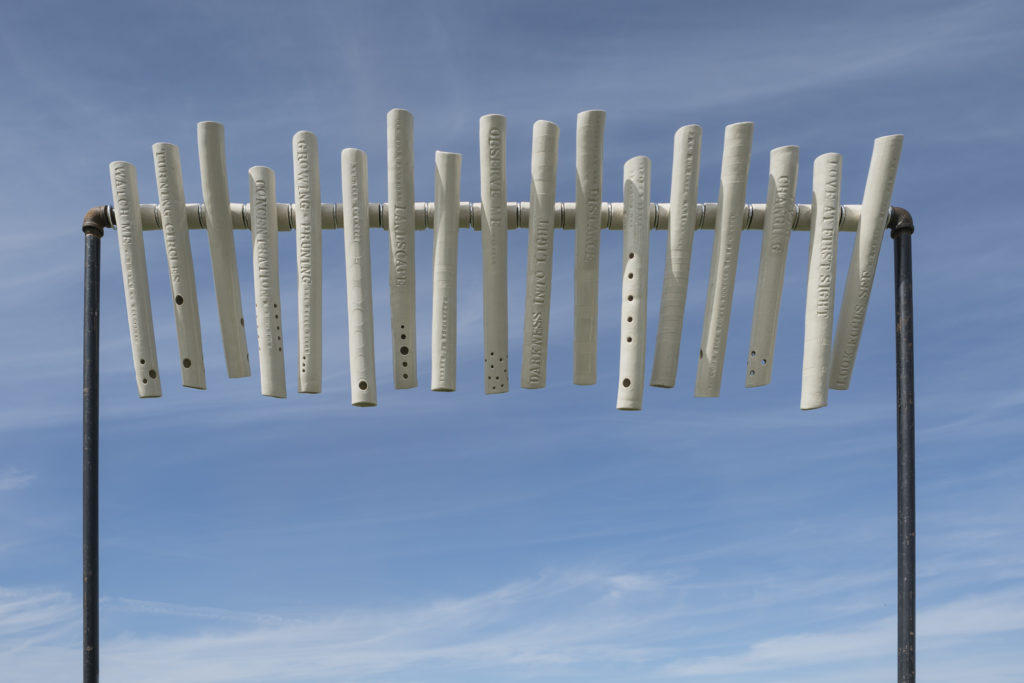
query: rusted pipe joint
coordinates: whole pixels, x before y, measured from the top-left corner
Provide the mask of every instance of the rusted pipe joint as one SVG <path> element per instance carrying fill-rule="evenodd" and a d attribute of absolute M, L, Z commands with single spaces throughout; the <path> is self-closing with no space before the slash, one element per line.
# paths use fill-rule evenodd
<path fill-rule="evenodd" d="M 102 237 L 104 228 L 112 227 L 115 223 L 112 213 L 109 206 L 98 206 L 87 211 L 83 220 L 82 229 L 83 233 Z"/>
<path fill-rule="evenodd" d="M 914 224 L 911 214 L 905 209 L 901 207 L 892 207 L 887 227 L 890 229 L 891 236 L 894 238 L 899 234 L 905 232 L 911 235 L 914 231 Z"/>

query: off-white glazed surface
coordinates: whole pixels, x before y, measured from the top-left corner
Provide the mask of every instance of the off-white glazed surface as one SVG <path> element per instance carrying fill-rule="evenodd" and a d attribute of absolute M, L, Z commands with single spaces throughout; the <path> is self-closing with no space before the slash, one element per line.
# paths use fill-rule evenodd
<path fill-rule="evenodd" d="M 377 404 L 375 368 L 371 271 L 369 240 L 368 175 L 366 154 L 361 149 L 345 148 L 341 154 L 341 179 L 345 221 L 346 227 L 344 231 L 346 287 L 348 315 L 350 380 L 352 406 L 373 406 Z"/>
<path fill-rule="evenodd" d="M 274 171 L 266 167 L 256 166 L 249 169 L 253 270 L 257 320 L 257 334 L 261 389 L 262 395 L 280 398 L 286 398 L 286 385 L 281 324 L 281 309 L 278 255 L 278 233 L 276 203 L 276 184 Z"/>
<path fill-rule="evenodd" d="M 298 340 L 298 389 L 300 393 L 320 393 L 322 384 L 322 328 L 323 322 L 322 301 L 323 291 L 321 194 L 317 137 L 309 131 L 300 131 L 294 135 L 292 143 L 294 190 L 294 211 L 297 269 Z"/>
<path fill-rule="evenodd" d="M 806 410 L 827 406 L 829 369 L 832 336 L 840 196 L 842 173 L 842 160 L 840 154 L 830 153 L 816 157 L 813 168 L 812 211 L 805 313 L 805 331 L 800 408 Z"/>
<path fill-rule="evenodd" d="M 617 404 L 618 410 L 641 410 L 645 373 L 645 349 L 646 345 L 649 235 L 648 218 L 651 165 L 649 158 L 640 156 L 630 159 L 624 166 L 623 195 L 624 211 L 621 289 L 620 340 L 620 361 Z"/>
<path fill-rule="evenodd" d="M 486 394 L 506 393 L 509 389 L 508 362 L 508 271 L 507 241 L 506 120 L 502 115 L 487 115 L 480 118 L 479 135 L 481 197 L 481 230 L 484 338 L 484 385 Z"/>
<path fill-rule="evenodd" d="M 179 365 L 184 386 L 201 389 L 206 388 L 200 323 L 193 263 L 186 212 L 185 198 L 179 151 L 175 145 L 168 143 L 157 143 L 152 146 L 161 222 L 171 286 L 171 291 L 179 353 Z"/>
<path fill-rule="evenodd" d="M 112 162 L 110 166 L 110 176 L 117 227 L 117 239 L 122 271 L 130 338 L 138 393 L 141 398 L 161 396 L 161 388 L 154 334 L 151 304 L 142 233 L 136 170 L 129 162 Z"/>
<path fill-rule="evenodd" d="M 753 123 L 745 122 L 727 125 L 725 133 L 720 189 L 701 345 L 699 353 L 695 395 L 699 397 L 719 396 L 736 272 L 740 237 L 745 210 L 745 196 L 752 145 Z"/>
<path fill-rule="evenodd" d="M 414 127 L 412 113 L 402 109 L 392 109 L 387 116 L 387 154 L 389 241 L 389 275 L 392 345 L 392 358 L 394 385 L 396 390 L 417 387 L 417 333 L 416 328 L 415 271 L 414 144 Z"/>
<path fill-rule="evenodd" d="M 796 209 L 794 202 L 798 171 L 799 148 L 793 146 L 774 148 L 770 154 L 769 177 L 760 260 L 756 290 L 751 337 L 747 358 L 746 387 L 766 386 L 771 380 L 774 350 L 788 248 Z"/>
<path fill-rule="evenodd" d="M 651 382 L 652 386 L 670 388 L 675 386 L 678 367 L 678 361 L 697 211 L 697 195 L 700 164 L 702 129 L 696 125 L 689 125 L 678 129 L 674 137 L 672 170 L 670 190 L 668 235 L 665 258 L 665 265 Z"/>

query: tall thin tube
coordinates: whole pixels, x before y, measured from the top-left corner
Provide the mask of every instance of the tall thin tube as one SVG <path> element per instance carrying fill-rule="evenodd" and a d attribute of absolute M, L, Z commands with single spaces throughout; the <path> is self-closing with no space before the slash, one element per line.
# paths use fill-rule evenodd
<path fill-rule="evenodd" d="M 97 683 L 99 667 L 98 518 L 98 429 L 100 264 L 100 242 L 103 232 L 103 220 L 96 218 L 99 214 L 89 213 L 83 226 L 84 236 L 84 309 L 83 342 L 83 523 L 83 683 Z"/>
<path fill-rule="evenodd" d="M 911 238 L 914 227 L 910 214 L 903 209 L 894 208 L 890 224 L 894 247 L 897 400 L 897 431 L 898 584 L 898 683 L 914 683 L 916 679 L 916 581 L 915 518 L 915 434 L 913 346 L 913 304 Z"/>

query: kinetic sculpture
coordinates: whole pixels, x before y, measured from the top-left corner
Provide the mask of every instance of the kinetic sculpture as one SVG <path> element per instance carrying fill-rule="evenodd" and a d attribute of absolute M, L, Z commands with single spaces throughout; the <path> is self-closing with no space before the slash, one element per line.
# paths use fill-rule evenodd
<path fill-rule="evenodd" d="M 111 184 L 138 392 L 142 398 L 161 395 L 142 232 L 162 229 L 171 279 L 183 386 L 203 389 L 206 383 L 188 230 L 205 228 L 209 238 L 220 323 L 229 378 L 250 373 L 232 229 L 251 230 L 260 379 L 264 396 L 286 396 L 277 243 L 279 232 L 294 231 L 297 246 L 298 392 L 320 393 L 322 373 L 322 229 L 343 229 L 348 300 L 351 395 L 354 406 L 377 405 L 368 229 L 388 229 L 393 376 L 396 390 L 417 386 L 414 230 L 434 229 L 431 390 L 452 391 L 456 389 L 457 251 L 459 227 L 481 231 L 483 263 L 485 394 L 509 392 L 507 229 L 528 227 L 528 260 L 520 385 L 529 390 L 546 386 L 554 229 L 575 229 L 574 383 L 596 383 L 598 261 L 602 228 L 623 231 L 620 363 L 617 408 L 640 410 L 645 386 L 649 229 L 669 231 L 650 385 L 667 388 L 675 385 L 694 230 L 713 228 L 715 234 L 695 389 L 696 396 L 719 395 L 742 230 L 762 229 L 762 244 L 746 385 L 759 387 L 770 382 L 789 236 L 793 230 L 810 230 L 801 409 L 825 407 L 829 389 L 848 389 L 891 199 L 903 136 L 893 135 L 876 140 L 862 205 L 840 205 L 842 161 L 837 153 L 815 159 L 811 205 L 795 204 L 799 149 L 785 146 L 772 150 L 766 204 L 745 204 L 754 124 L 740 123 L 726 127 L 718 203 L 697 204 L 702 129 L 694 124 L 678 129 L 675 139 L 669 203 L 650 203 L 650 160 L 639 156 L 625 163 L 622 203 L 602 202 L 604 111 L 588 111 L 578 115 L 576 143 L 576 203 L 555 202 L 559 129 L 548 121 L 534 123 L 530 202 L 506 203 L 506 119 L 492 114 L 480 119 L 480 203 L 460 202 L 461 155 L 436 152 L 434 203 L 414 203 L 412 114 L 397 109 L 388 113 L 388 203 L 369 204 L 366 155 L 355 149 L 342 150 L 342 203 L 321 203 L 317 140 L 303 130 L 293 138 L 294 204 L 277 203 L 274 172 L 264 166 L 251 168 L 249 204 L 228 202 L 224 133 L 218 122 L 199 123 L 198 138 L 204 203 L 186 205 L 177 147 L 163 142 L 153 147 L 159 204 L 140 206 L 135 168 L 125 161 L 111 164 Z M 855 244 L 833 341 L 837 232 L 856 231 Z"/>
<path fill-rule="evenodd" d="M 278 203 L 273 170 L 257 166 L 249 170 L 249 203 L 229 202 L 223 126 L 212 121 L 198 124 L 202 204 L 186 204 L 178 148 L 164 142 L 153 146 L 158 204 L 140 205 L 135 167 L 123 161 L 109 165 L 114 206 L 91 209 L 85 217 L 85 290 L 83 432 L 83 667 L 85 683 L 98 682 L 98 380 L 99 240 L 105 228 L 116 227 L 137 389 L 141 398 L 162 395 L 143 242 L 144 230 L 163 231 L 177 333 L 182 385 L 199 389 L 207 387 L 189 230 L 206 229 L 228 377 L 251 374 L 233 230 L 251 231 L 260 384 L 263 395 L 285 397 L 286 381 L 277 249 L 280 232 L 295 231 L 298 299 L 297 391 L 320 393 L 322 376 L 322 230 L 344 230 L 351 400 L 357 406 L 377 405 L 369 241 L 371 227 L 388 230 L 393 379 L 396 390 L 417 386 L 415 230 L 434 229 L 430 389 L 455 391 L 457 246 L 460 227 L 481 232 L 485 394 L 509 392 L 507 230 L 528 227 L 528 260 L 520 386 L 537 389 L 546 385 L 554 229 L 575 229 L 573 382 L 595 384 L 600 230 L 622 230 L 618 409 L 640 410 L 646 376 L 647 301 L 650 229 L 668 231 L 650 385 L 674 387 L 695 229 L 715 230 L 695 388 L 696 396 L 719 395 L 742 230 L 763 230 L 745 386 L 770 383 L 788 245 L 792 231 L 810 231 L 801 402 L 803 410 L 826 406 L 829 390 L 849 387 L 885 228 L 891 229 L 895 253 L 898 495 L 898 680 L 912 683 L 915 677 L 915 583 L 913 330 L 910 213 L 890 205 L 903 136 L 893 135 L 876 139 L 861 205 L 841 205 L 842 159 L 827 153 L 814 160 L 811 204 L 795 204 L 799 149 L 789 146 L 771 150 L 766 203 L 745 204 L 754 125 L 740 122 L 726 127 L 718 203 L 697 203 L 701 127 L 686 125 L 675 134 L 669 203 L 650 202 L 651 163 L 645 156 L 624 163 L 622 202 L 604 203 L 602 190 L 604 111 L 584 111 L 577 118 L 575 203 L 555 202 L 559 127 L 544 120 L 534 124 L 529 203 L 506 201 L 506 120 L 493 114 L 480 118 L 480 203 L 460 202 L 461 156 L 436 152 L 434 203 L 414 202 L 412 115 L 396 108 L 387 115 L 387 203 L 368 202 L 366 154 L 353 148 L 341 152 L 342 203 L 321 203 L 317 138 L 305 130 L 293 136 L 294 204 Z M 856 232 L 839 313 L 835 315 L 836 250 L 839 232 Z"/>

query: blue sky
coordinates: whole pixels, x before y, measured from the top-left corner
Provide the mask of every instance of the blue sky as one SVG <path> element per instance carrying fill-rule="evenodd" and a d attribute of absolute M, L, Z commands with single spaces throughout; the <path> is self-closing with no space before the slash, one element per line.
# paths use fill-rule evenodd
<path fill-rule="evenodd" d="M 289 400 L 262 399 L 257 378 L 226 379 L 205 239 L 193 233 L 209 389 L 181 389 L 169 370 L 160 400 L 136 399 L 115 239 L 103 239 L 101 474 L 102 673 L 106 682 L 360 681 L 398 683 L 512 681 L 858 682 L 892 680 L 895 667 L 895 410 L 891 240 L 885 240 L 852 387 L 820 411 L 798 411 L 807 236 L 793 236 L 771 386 L 742 388 L 761 235 L 744 234 L 721 398 L 692 398 L 712 235 L 700 232 L 695 243 L 677 389 L 647 389 L 642 413 L 616 412 L 619 234 L 603 236 L 598 385 L 571 385 L 572 234 L 556 236 L 548 388 L 483 397 L 479 236 L 460 234 L 457 393 L 429 393 L 430 234 L 418 236 L 419 389 L 391 389 L 385 234 L 371 237 L 380 407 L 349 407 L 342 235 L 325 234 L 324 393 L 295 394 L 295 256 L 290 233 L 279 241 Z M 844 154 L 843 202 L 859 203 L 874 137 L 906 134 L 894 199 L 916 218 L 915 252 L 918 460 L 919 673 L 930 682 L 1024 681 L 1023 389 L 1020 176 L 1024 11 L 1018 3 L 396 3 L 111 3 L 103 7 L 37 1 L 7 7 L 0 31 L 5 248 L 0 251 L 0 383 L 0 670 L 5 681 L 75 681 L 80 675 L 80 432 L 81 216 L 88 207 L 111 202 L 107 163 L 126 159 L 138 167 L 143 202 L 156 201 L 150 144 L 164 140 L 180 145 L 188 201 L 200 201 L 194 124 L 211 119 L 225 123 L 232 199 L 245 201 L 248 166 L 269 165 L 278 172 L 278 200 L 291 201 L 291 135 L 304 128 L 319 135 L 323 201 L 341 201 L 338 153 L 346 146 L 367 150 L 372 202 L 385 199 L 385 114 L 395 106 L 415 114 L 417 200 L 431 200 L 433 150 L 463 153 L 463 199 L 478 201 L 477 118 L 491 112 L 508 115 L 509 198 L 528 199 L 530 129 L 537 118 L 562 127 L 557 199 L 572 201 L 575 114 L 589 108 L 606 108 L 605 201 L 621 201 L 621 164 L 638 153 L 652 158 L 652 198 L 667 202 L 673 132 L 691 122 L 704 126 L 700 201 L 715 201 L 724 125 L 745 119 L 756 122 L 748 201 L 764 202 L 769 149 L 789 143 L 802 148 L 797 200 L 809 202 L 812 159 L 825 151 Z M 163 247 L 155 232 L 146 239 L 158 347 L 165 369 L 174 365 L 176 346 Z M 526 230 L 510 235 L 510 347 L 521 348 Z M 649 347 L 657 317 L 664 234 L 651 239 Z M 236 235 L 245 311 L 254 320 L 248 235 Z M 844 275 L 853 237 L 842 235 L 839 268 Z"/>

